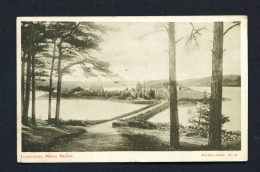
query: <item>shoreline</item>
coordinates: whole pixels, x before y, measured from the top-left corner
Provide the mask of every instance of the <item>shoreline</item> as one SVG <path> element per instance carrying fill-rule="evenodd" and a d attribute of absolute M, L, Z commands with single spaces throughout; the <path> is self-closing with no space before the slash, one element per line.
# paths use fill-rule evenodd
<path fill-rule="evenodd" d="M 72 96 L 70 97 L 61 97 L 61 100 L 103 100 L 109 101 L 120 102 L 138 104 L 151 104 L 154 102 L 163 99 L 147 99 L 139 98 L 121 99 L 111 97 L 107 97 L 89 96 Z M 180 91 L 178 90 L 177 92 L 178 102 L 182 102 L 182 103 L 179 104 L 184 104 L 183 102 L 190 103 L 190 102 L 194 103 L 202 101 L 204 96 L 204 92 L 194 90 L 190 89 L 191 90 Z M 45 92 L 47 93 L 36 98 L 36 100 L 48 100 L 49 98 L 48 92 Z M 230 101 L 233 99 L 226 97 L 222 97 L 222 101 Z M 52 96 L 52 100 L 56 100 L 56 96 Z M 207 93 L 207 97 L 210 97 L 210 93 Z"/>
<path fill-rule="evenodd" d="M 46 120 L 42 121 L 42 124 L 37 126 L 37 128 L 30 128 L 23 127 L 22 132 L 23 136 L 22 145 L 23 151 L 38 152 L 42 152 L 51 151 L 53 147 L 57 147 L 66 141 L 70 142 L 74 138 L 83 137 L 84 133 L 88 134 L 87 128 L 95 125 L 122 118 L 122 117 L 127 116 L 145 109 L 154 104 L 152 104 L 128 113 L 110 119 L 90 120 L 62 120 L 61 125 L 58 129 L 52 125 L 48 125 Z M 129 126 L 111 126 L 122 136 L 130 141 L 133 145 L 137 145 L 132 151 L 136 149 L 145 150 L 152 149 L 165 150 L 169 150 L 169 124 L 161 124 L 156 122 L 150 123 L 151 122 L 146 122 L 146 118 L 150 116 L 149 114 L 157 110 L 155 108 L 149 112 L 141 114 L 129 121 L 133 124 Z M 188 136 L 186 132 L 181 132 L 180 134 L 181 150 L 203 150 L 208 151 L 207 142 L 207 138 L 202 137 L 194 135 Z M 241 137 L 240 132 L 235 132 L 231 130 L 226 130 L 223 134 L 223 150 L 241 150 Z M 193 106 L 197 101 L 179 101 L 177 106 Z M 95 139 L 102 142 L 103 136 L 97 138 L 98 133 L 94 133 Z M 123 144 L 121 148 L 127 150 L 127 145 Z M 47 134 L 49 136 L 47 140 L 46 138 L 42 136 Z M 82 97 L 77 97 L 77 99 L 82 99 Z M 148 127 L 143 128 L 143 124 Z M 145 146 L 141 147 L 140 148 L 140 144 Z M 38 125 L 40 120 L 37 120 Z M 108 100 L 107 98 L 102 100 Z M 65 151 L 71 151 L 70 149 Z M 123 100 L 118 100 L 121 102 Z M 151 142 L 153 144 L 151 147 Z"/>
<path fill-rule="evenodd" d="M 134 100 L 116 99 L 106 98 L 102 98 L 92 97 L 94 98 L 86 97 L 72 97 L 64 98 L 64 97 L 60 99 L 62 100 L 89 100 L 106 101 L 122 103 L 134 104 L 147 105 L 155 103 L 159 101 L 161 101 L 156 99 L 150 100 L 144 100 L 140 99 Z M 49 98 L 45 96 L 41 96 L 37 98 L 35 99 L 37 100 L 49 100 Z M 54 100 L 55 102 L 56 98 L 54 97 L 53 96 L 51 100 Z"/>
<path fill-rule="evenodd" d="M 138 103 L 134 103 L 129 100 L 119 99 L 104 98 L 100 98 L 94 97 L 96 98 L 82 97 L 69 97 L 67 98 L 61 97 L 61 100 L 92 100 L 109 101 L 120 102 L 127 103 L 138 104 Z M 186 105 L 183 102 L 186 102 L 188 104 L 196 104 L 196 102 L 198 102 L 202 100 L 203 99 L 197 100 L 193 100 L 191 99 L 190 101 L 182 100 L 178 100 L 178 102 L 181 102 L 183 103 L 177 105 Z M 36 100 L 48 100 L 50 99 L 46 96 L 39 96 L 41 97 L 37 97 Z M 233 99 L 224 97 L 223 96 L 222 101 L 230 101 Z M 153 102 L 151 101 L 155 102 L 156 100 L 157 99 L 153 99 L 151 100 L 135 100 L 138 101 L 142 101 Z M 56 97 L 52 97 L 51 101 L 52 100 L 56 100 Z M 141 104 L 148 104 L 146 103 L 139 103 Z M 151 102 L 150 104 L 152 104 Z"/>

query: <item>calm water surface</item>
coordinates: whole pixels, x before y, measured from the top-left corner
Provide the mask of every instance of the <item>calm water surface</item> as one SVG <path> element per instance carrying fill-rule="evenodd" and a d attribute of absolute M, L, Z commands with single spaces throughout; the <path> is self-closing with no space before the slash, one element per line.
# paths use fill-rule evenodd
<path fill-rule="evenodd" d="M 71 99 L 65 99 L 61 101 L 61 109 L 60 118 L 65 119 L 77 119 L 86 120 L 84 119 L 92 120 L 107 119 L 130 112 L 143 107 L 147 105 L 132 104 L 102 100 Z M 230 117 L 230 122 L 224 124 L 223 129 L 234 130 L 240 130 L 241 126 L 241 87 L 223 87 L 223 97 L 231 98 L 232 100 L 222 102 L 222 113 L 225 115 Z M 181 105 L 178 106 L 179 116 L 179 122 L 183 125 L 189 125 L 188 119 L 196 113 L 196 105 L 190 106 Z M 47 119 L 48 111 L 48 100 L 36 100 L 36 114 L 37 118 Z M 169 109 L 164 111 L 151 118 L 149 121 L 154 122 L 170 122 Z M 198 91 L 210 93 L 210 87 L 191 87 L 191 89 Z M 52 100 L 52 118 L 54 118 L 55 114 L 56 100 Z M 40 96 L 47 93 L 41 92 L 37 92 L 35 96 Z M 31 107 L 29 113 L 31 115 Z"/>
<path fill-rule="evenodd" d="M 107 119 L 121 115 L 135 110 L 143 107 L 147 105 L 132 104 L 120 102 L 116 102 L 103 100 L 97 100 L 75 99 L 63 99 L 62 101 L 61 99 L 60 114 L 60 118 L 66 120 L 70 119 L 91 120 Z M 36 100 L 36 118 L 47 119 L 48 115 L 48 100 Z M 56 104 L 56 100 L 52 100 L 52 118 L 56 117 L 55 116 Z M 29 116 L 31 113 L 31 106 L 30 109 Z"/>
<path fill-rule="evenodd" d="M 228 98 L 233 99 L 229 101 L 223 101 L 222 104 L 222 112 L 225 116 L 229 116 L 230 120 L 231 121 L 225 124 L 224 123 L 223 129 L 234 130 L 241 130 L 241 88 L 239 87 L 223 87 L 223 92 L 222 96 Z M 196 106 L 186 106 L 180 105 L 182 106 L 178 106 L 179 118 L 179 122 L 183 125 L 188 125 L 188 119 L 196 113 Z M 154 122 L 169 122 L 170 120 L 169 113 L 170 115 L 169 109 L 166 110 L 158 114 L 149 120 L 149 121 Z M 210 93 L 212 88 L 208 87 L 191 87 L 191 89 L 198 91 Z"/>

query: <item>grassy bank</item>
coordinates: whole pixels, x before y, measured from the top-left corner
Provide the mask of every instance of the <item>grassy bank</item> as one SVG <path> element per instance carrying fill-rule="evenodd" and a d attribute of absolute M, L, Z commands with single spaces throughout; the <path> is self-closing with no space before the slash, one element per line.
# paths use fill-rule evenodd
<path fill-rule="evenodd" d="M 49 151 L 51 147 L 59 143 L 64 142 L 74 137 L 76 137 L 86 132 L 86 130 L 80 127 L 66 126 L 62 126 L 58 128 L 47 125 L 40 125 L 37 127 L 30 127 L 22 126 L 22 151 L 25 152 L 44 152 Z"/>
<path fill-rule="evenodd" d="M 132 142 L 139 142 L 140 148 L 138 148 L 143 150 L 164 151 L 170 151 L 170 131 L 165 125 L 163 126 L 159 125 L 163 128 L 151 129 L 143 129 L 139 128 L 122 126 L 115 129 L 120 133 L 120 134 L 126 137 Z M 208 138 L 197 136 L 187 137 L 184 133 L 180 133 L 180 150 L 178 151 L 210 151 L 211 149 L 207 147 L 208 143 Z M 241 140 L 239 141 L 234 141 L 226 142 L 222 140 L 222 146 L 221 151 L 231 150 L 232 151 L 237 150 L 241 150 Z"/>
<path fill-rule="evenodd" d="M 156 123 L 148 122 L 147 120 L 166 109 L 169 108 L 169 102 L 167 102 L 153 109 L 146 112 L 130 118 L 125 120 L 120 120 L 113 122 L 112 126 L 114 127 L 124 135 L 125 135 L 131 139 L 138 135 L 138 137 L 141 137 L 140 134 L 141 132 L 142 137 L 150 137 L 148 138 L 154 137 L 159 138 L 162 140 L 160 144 L 164 147 L 168 144 L 169 146 L 170 127 L 170 123 Z M 210 150 L 207 145 L 208 143 L 208 135 L 204 132 L 195 130 L 192 126 L 182 126 L 181 124 L 179 130 L 180 132 L 181 150 Z M 222 150 L 241 150 L 241 131 L 230 131 L 222 130 Z"/>
<path fill-rule="evenodd" d="M 79 126 L 89 126 L 103 123 L 109 121 L 108 119 L 98 120 L 62 120 L 61 118 L 60 123 L 60 125 L 64 125 Z"/>
<path fill-rule="evenodd" d="M 232 131 L 222 130 L 221 138 L 222 142 L 222 149 L 225 150 L 241 150 L 241 132 L 239 131 Z M 180 133 L 180 137 L 186 138 L 186 140 L 190 140 L 194 139 L 199 138 L 203 140 L 206 140 L 206 145 L 201 146 L 200 148 L 208 149 L 207 146 L 208 136 L 202 136 L 198 133 L 194 132 L 194 130 L 190 127 L 192 126 L 184 126 L 180 125 L 179 131 Z M 170 132 L 170 123 L 153 123 L 156 127 L 157 130 L 166 131 Z"/>

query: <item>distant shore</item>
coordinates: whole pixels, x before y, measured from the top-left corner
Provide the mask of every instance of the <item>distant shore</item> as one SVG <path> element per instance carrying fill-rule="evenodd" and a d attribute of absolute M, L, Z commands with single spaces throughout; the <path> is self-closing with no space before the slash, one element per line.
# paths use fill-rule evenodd
<path fill-rule="evenodd" d="M 161 100 L 159 99 L 150 99 L 136 98 L 120 99 L 117 97 L 113 97 L 95 96 L 73 96 L 69 97 L 61 97 L 62 100 L 86 100 L 102 100 L 111 101 L 128 103 L 137 104 L 151 104 L 155 102 Z M 189 90 L 183 91 L 178 90 L 178 104 L 181 105 L 193 105 L 198 103 L 196 102 L 199 102 L 203 100 L 204 94 L 205 93 L 193 90 Z M 38 100 L 48 100 L 49 98 L 49 96 L 47 92 L 45 95 L 42 95 L 36 98 Z M 223 96 L 222 101 L 229 101 L 232 99 L 224 97 Z M 52 96 L 52 100 L 56 100 L 56 96 Z M 211 96 L 209 95 L 211 94 L 207 93 L 207 97 Z"/>
<path fill-rule="evenodd" d="M 130 100 L 124 99 L 119 99 L 103 97 L 94 96 L 90 96 L 78 97 L 74 96 L 72 97 L 61 97 L 61 100 L 95 100 L 108 101 L 121 102 L 125 103 L 140 104 L 154 104 L 152 103 L 159 101 L 156 99 L 152 99 L 148 100 L 142 99 L 128 99 Z M 48 100 L 49 98 L 48 94 L 44 95 L 43 95 L 39 97 L 37 97 L 37 100 Z M 56 100 L 56 97 L 52 97 L 52 100 Z"/>

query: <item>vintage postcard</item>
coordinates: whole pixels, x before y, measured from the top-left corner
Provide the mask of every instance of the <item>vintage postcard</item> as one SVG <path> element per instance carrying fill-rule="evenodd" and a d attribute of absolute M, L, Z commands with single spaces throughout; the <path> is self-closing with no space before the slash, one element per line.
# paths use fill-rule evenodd
<path fill-rule="evenodd" d="M 17 159 L 18 163 L 71 162 L 165 162 L 248 161 L 248 95 L 247 16 L 189 16 L 175 17 L 171 16 L 155 17 L 17 17 Z"/>

